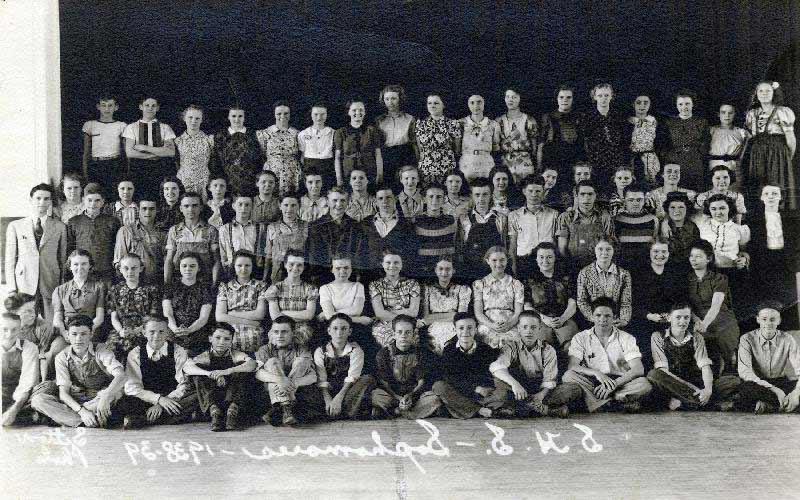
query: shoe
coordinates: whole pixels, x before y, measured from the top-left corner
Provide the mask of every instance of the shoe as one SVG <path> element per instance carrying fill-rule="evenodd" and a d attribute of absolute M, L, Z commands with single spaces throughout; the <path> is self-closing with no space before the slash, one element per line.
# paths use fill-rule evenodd
<path fill-rule="evenodd" d="M 227 430 L 235 431 L 240 429 L 238 416 L 239 410 L 238 405 L 232 403 L 227 410 L 227 414 L 225 426 Z"/>
<path fill-rule="evenodd" d="M 218 411 L 211 414 L 211 431 L 216 432 L 221 432 L 226 430 L 225 423 L 223 419 L 223 415 L 221 411 Z"/>
<path fill-rule="evenodd" d="M 569 409 L 567 405 L 561 405 L 563 406 L 553 407 L 549 408 L 547 415 L 548 416 L 564 419 L 569 417 Z"/>
<path fill-rule="evenodd" d="M 493 415 L 493 411 L 489 408 L 483 407 L 478 410 L 478 414 L 482 417 L 485 418 L 491 418 Z"/>
<path fill-rule="evenodd" d="M 639 413 L 641 410 L 641 402 L 637 399 L 627 399 L 623 403 L 623 410 L 627 413 Z"/>
<path fill-rule="evenodd" d="M 139 429 L 145 427 L 146 420 L 143 416 L 137 415 L 126 415 L 123 420 L 123 430 Z"/>
<path fill-rule="evenodd" d="M 297 424 L 297 420 L 292 412 L 292 405 L 282 405 L 282 424 L 288 426 L 293 426 Z"/>
<path fill-rule="evenodd" d="M 723 401 L 718 404 L 718 410 L 721 412 L 732 412 L 735 408 L 735 403 L 732 401 Z"/>
<path fill-rule="evenodd" d="M 509 419 L 515 417 L 515 412 L 511 408 L 503 407 L 493 411 L 493 415 L 498 418 Z"/>
<path fill-rule="evenodd" d="M 669 409 L 673 411 L 677 410 L 682 407 L 682 403 L 679 399 L 675 398 L 671 398 L 669 402 Z"/>
<path fill-rule="evenodd" d="M 754 408 L 754 414 L 759 415 L 767 413 L 777 413 L 777 408 L 773 405 L 769 403 L 762 401 L 757 401 Z"/>

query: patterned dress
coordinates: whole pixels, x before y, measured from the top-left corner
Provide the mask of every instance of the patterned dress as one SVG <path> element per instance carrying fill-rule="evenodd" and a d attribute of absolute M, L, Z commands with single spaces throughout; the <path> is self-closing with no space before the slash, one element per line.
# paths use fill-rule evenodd
<path fill-rule="evenodd" d="M 369 284 L 369 290 L 370 298 L 373 299 L 380 295 L 382 304 L 385 310 L 390 311 L 396 311 L 410 307 L 412 297 L 420 297 L 421 293 L 421 289 L 419 284 L 416 280 L 410 279 L 400 278 L 396 284 L 391 284 L 386 277 L 381 279 L 374 281 Z M 390 321 L 384 321 L 376 319 L 372 330 L 372 334 L 376 341 L 382 346 L 386 346 L 392 340 L 394 335 Z"/>
<path fill-rule="evenodd" d="M 443 184 L 448 174 L 457 168 L 453 144 L 461 141 L 461 130 L 458 121 L 445 118 L 435 118 L 429 117 L 414 123 L 411 134 L 418 147 L 420 156 L 418 167 L 420 175 L 420 185 L 425 186 L 434 183 Z"/>
<path fill-rule="evenodd" d="M 472 294 L 472 290 L 467 286 L 451 283 L 445 290 L 437 285 L 425 285 L 424 290 L 424 302 L 427 306 L 427 311 L 432 314 L 464 312 L 468 310 Z M 431 350 L 441 356 L 445 343 L 456 335 L 455 326 L 451 321 L 432 322 L 428 327 L 429 341 Z"/>
<path fill-rule="evenodd" d="M 161 315 L 161 293 L 154 285 L 138 286 L 132 290 L 124 281 L 113 286 L 109 290 L 106 303 L 109 313 L 116 312 L 119 321 L 123 326 L 125 333 L 124 338 L 114 334 L 110 335 L 106 345 L 109 349 L 113 350 L 119 360 L 136 346 L 143 337 L 143 321 L 146 315 Z"/>
<path fill-rule="evenodd" d="M 252 279 L 243 285 L 236 279 L 229 282 L 220 284 L 217 297 L 217 302 L 225 302 L 228 313 L 255 311 L 260 300 L 265 300 L 265 292 L 266 286 L 264 282 Z M 250 353 L 257 351 L 263 345 L 262 338 L 263 330 L 261 326 L 254 326 L 242 323 L 231 323 L 235 331 L 231 348 Z"/>
<path fill-rule="evenodd" d="M 537 150 L 538 124 L 534 118 L 523 113 L 517 118 L 512 120 L 505 114 L 496 119 L 500 127 L 500 149 L 503 154 L 502 158 L 503 164 L 510 170 L 517 181 L 525 176 L 534 174 L 534 163 L 533 152 Z"/>
<path fill-rule="evenodd" d="M 194 135 L 184 132 L 181 136 L 175 139 L 177 154 L 176 162 L 178 166 L 177 177 L 183 184 L 186 191 L 193 191 L 204 194 L 210 175 L 209 164 L 213 148 L 213 136 L 200 132 Z"/>
<path fill-rule="evenodd" d="M 285 281 L 281 281 L 268 288 L 266 292 L 266 298 L 269 303 L 277 302 L 281 311 L 304 311 L 309 301 L 317 301 L 319 294 L 318 288 L 309 283 L 303 282 L 296 284 L 290 284 Z M 313 330 L 310 324 L 306 322 L 297 321 L 295 325 L 294 336 L 295 344 L 306 346 L 313 335 Z"/>
<path fill-rule="evenodd" d="M 490 275 L 473 283 L 473 295 L 477 301 L 478 297 L 482 298 L 484 315 L 494 322 L 506 321 L 514 315 L 516 304 L 524 304 L 524 287 L 521 282 L 509 275 L 505 275 L 502 279 L 497 279 Z M 510 340 L 519 340 L 519 335 L 516 326 L 504 333 L 494 333 L 486 325 L 478 325 L 478 336 L 485 342 L 495 348 L 500 347 Z"/>
<path fill-rule="evenodd" d="M 262 169 L 263 162 L 260 148 L 254 132 L 248 128 L 243 132 L 236 132 L 231 134 L 229 128 L 216 133 L 213 139 L 214 148 L 212 153 L 211 168 L 212 173 L 223 173 L 228 180 L 228 191 L 233 193 L 248 192 L 255 189 L 257 175 Z"/>
<path fill-rule="evenodd" d="M 285 130 L 280 129 L 277 125 L 273 125 L 268 128 L 256 132 L 256 136 L 265 157 L 264 170 L 269 170 L 278 175 L 280 195 L 298 190 L 301 173 L 301 166 L 299 160 L 298 131 L 291 127 Z"/>
<path fill-rule="evenodd" d="M 613 185 L 612 179 L 616 168 L 626 163 L 626 157 L 625 150 L 630 148 L 624 136 L 624 121 L 613 109 L 603 116 L 596 108 L 586 114 L 582 127 L 585 140 L 585 147 L 588 161 L 592 164 L 593 168 L 592 180 L 596 182 L 601 192 L 608 193 Z"/>
<path fill-rule="evenodd" d="M 656 185 L 656 178 L 661 169 L 659 159 L 654 150 L 657 131 L 658 123 L 655 117 L 649 115 L 644 118 L 639 118 L 633 117 L 629 118 L 629 122 L 632 126 L 631 141 L 630 148 L 634 155 L 638 156 L 643 166 L 644 180 L 650 185 Z"/>

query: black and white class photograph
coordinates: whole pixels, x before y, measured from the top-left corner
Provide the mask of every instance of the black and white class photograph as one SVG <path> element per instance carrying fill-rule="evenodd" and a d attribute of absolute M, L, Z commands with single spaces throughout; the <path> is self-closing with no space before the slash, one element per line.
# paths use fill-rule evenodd
<path fill-rule="evenodd" d="M 0 425 L 0 497 L 14 499 L 510 499 L 800 499 L 800 175 L 795 122 L 800 108 L 800 3 L 795 0 L 172 0 L 0 0 Z"/>

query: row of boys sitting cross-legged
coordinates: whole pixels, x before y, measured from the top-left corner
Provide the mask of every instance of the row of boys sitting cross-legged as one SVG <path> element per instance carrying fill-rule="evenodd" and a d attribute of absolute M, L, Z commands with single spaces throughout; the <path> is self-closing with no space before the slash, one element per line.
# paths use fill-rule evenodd
<path fill-rule="evenodd" d="M 738 351 L 738 376 L 728 374 L 715 378 L 702 334 L 690 333 L 691 309 L 687 303 L 675 302 L 669 310 L 669 327 L 651 334 L 652 370 L 646 374 L 636 338 L 615 326 L 615 302 L 604 296 L 591 303 L 594 326 L 575 335 L 569 346 L 567 366 L 563 369 L 535 311 L 523 311 L 519 318 L 519 337 L 496 350 L 477 337 L 478 321 L 468 311 L 454 314 L 455 337 L 446 343 L 439 359 L 418 341 L 415 318 L 402 314 L 392 319 L 393 338 L 377 352 L 372 369 L 367 372 L 364 351 L 351 337 L 353 323 L 349 316 L 337 312 L 328 320 L 328 341 L 311 351 L 297 338 L 294 319 L 283 315 L 271 322 L 268 342 L 251 355 L 233 347 L 234 328 L 220 321 L 209 336 L 210 347 L 193 357 L 173 341 L 166 317 L 154 315 L 144 318 L 143 338 L 120 363 L 105 344 L 93 342 L 93 319 L 82 314 L 71 317 L 65 325 L 70 346 L 55 356 L 55 380 L 40 381 L 40 355 L 34 343 L 21 337 L 22 319 L 16 313 L 2 313 L 0 324 L 3 370 L 3 425 L 30 420 L 71 426 L 136 428 L 151 424 L 177 424 L 210 417 L 212 431 L 237 430 L 258 417 L 274 425 L 306 424 L 331 419 L 425 418 L 434 416 L 504 418 L 547 415 L 565 417 L 575 410 L 639 412 L 643 403 L 651 408 L 741 410 L 763 413 L 773 411 L 794 412 L 798 407 L 800 392 L 796 377 L 800 372 L 800 352 L 792 335 L 778 330 L 781 316 L 776 305 L 766 304 L 758 309 L 758 329 L 741 336 Z"/>

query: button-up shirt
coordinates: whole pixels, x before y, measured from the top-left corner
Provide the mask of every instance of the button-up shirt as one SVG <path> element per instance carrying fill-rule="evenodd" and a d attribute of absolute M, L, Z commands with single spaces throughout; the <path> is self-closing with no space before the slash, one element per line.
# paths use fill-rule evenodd
<path fill-rule="evenodd" d="M 399 215 L 395 210 L 395 213 L 385 218 L 381 216 L 380 212 L 376 212 L 376 213 L 373 219 L 374 225 L 377 231 L 381 238 L 385 238 L 395 227 L 399 221 Z"/>
<path fill-rule="evenodd" d="M 317 220 L 329 212 L 328 201 L 326 197 L 321 197 L 312 201 L 308 195 L 303 195 L 300 200 L 299 219 L 309 223 Z"/>
<path fill-rule="evenodd" d="M 489 366 L 489 371 L 494 375 L 498 370 L 513 368 L 522 372 L 529 378 L 542 378 L 541 388 L 555 389 L 558 374 L 556 350 L 552 347 L 538 339 L 532 346 L 527 346 L 521 341 L 514 341 L 504 344 L 501 355 Z"/>
<path fill-rule="evenodd" d="M 137 346 L 128 354 L 126 368 L 125 368 L 127 376 L 124 389 L 126 395 L 136 397 L 151 404 L 156 404 L 160 396 L 165 396 L 174 400 L 180 399 L 187 393 L 189 386 L 183 368 L 188 358 L 186 351 L 181 346 L 175 345 L 173 354 L 175 363 L 175 379 L 178 384 L 174 390 L 165 395 L 148 390 L 144 387 L 140 363 L 140 354 L 141 346 Z M 148 342 L 145 346 L 147 357 L 154 362 L 168 355 L 168 343 L 164 344 L 158 351 L 154 351 Z"/>
<path fill-rule="evenodd" d="M 409 139 L 408 135 L 410 126 L 415 120 L 413 116 L 402 111 L 397 117 L 393 116 L 387 113 L 380 116 L 376 119 L 376 124 L 382 133 L 385 139 L 385 146 L 389 147 L 407 144 L 409 143 Z"/>
<path fill-rule="evenodd" d="M 326 126 L 320 130 L 312 126 L 305 129 L 298 134 L 298 143 L 299 149 L 302 153 L 304 158 L 317 159 L 328 159 L 333 158 L 333 146 L 334 130 L 330 127 Z"/>
<path fill-rule="evenodd" d="M 473 209 L 469 214 L 464 214 L 458 219 L 461 227 L 461 235 L 462 241 L 466 242 L 473 224 L 468 216 L 473 215 L 477 224 L 486 224 L 492 216 L 495 216 L 495 226 L 505 245 L 507 230 L 507 217 L 494 209 L 490 209 L 487 213 L 483 215 L 478 212 L 477 209 Z"/>
<path fill-rule="evenodd" d="M 584 317 L 590 320 L 592 316 L 591 302 L 600 297 L 607 297 L 612 299 L 617 303 L 619 319 L 627 323 L 631 320 L 632 308 L 632 282 L 630 273 L 626 270 L 617 267 L 613 262 L 607 270 L 602 270 L 596 262 L 585 267 L 579 272 L 577 280 L 577 305 Z"/>
<path fill-rule="evenodd" d="M 177 265 L 180 261 L 180 252 L 178 252 L 178 244 L 190 244 L 193 251 L 203 254 L 212 255 L 218 251 L 219 241 L 218 230 L 214 227 L 202 221 L 198 221 L 194 228 L 189 228 L 185 222 L 181 222 L 170 228 L 167 238 L 166 249 L 175 251 L 173 262 Z"/>
<path fill-rule="evenodd" d="M 404 216 L 405 217 L 413 221 L 415 217 L 423 213 L 424 211 L 424 200 L 420 192 L 418 191 L 412 195 L 409 195 L 403 191 L 397 196 L 398 204 Z"/>
<path fill-rule="evenodd" d="M 665 352 L 665 343 L 668 342 L 677 347 L 685 345 L 692 341 L 694 350 L 694 356 L 697 366 L 701 369 L 705 366 L 709 366 L 713 363 L 708 356 L 705 342 L 702 335 L 693 335 L 687 332 L 682 341 L 676 340 L 670 333 L 669 329 L 665 332 L 653 332 L 651 339 L 651 350 L 655 368 L 670 370 L 669 361 Z"/>
<path fill-rule="evenodd" d="M 33 388 L 39 381 L 39 359 L 38 350 L 35 344 L 18 338 L 12 346 L 7 350 L 0 346 L 0 365 L 3 375 L 12 372 L 20 371 L 20 376 L 12 396 L 15 401 L 19 401 L 23 396 L 28 395 Z M 11 366 L 12 362 L 17 366 Z M 20 365 L 16 365 L 17 361 Z"/>
<path fill-rule="evenodd" d="M 245 250 L 254 254 L 256 253 L 256 245 L 258 240 L 259 226 L 251 221 L 241 223 L 235 220 L 221 226 L 219 230 L 219 247 L 221 259 L 221 264 L 228 267 L 233 265 L 233 254 L 239 250 Z"/>
<path fill-rule="evenodd" d="M 629 362 L 637 358 L 641 358 L 641 354 L 633 336 L 614 327 L 605 348 L 593 328 L 579 332 L 573 337 L 568 352 L 569 356 L 581 360 L 584 365 L 591 369 L 597 370 L 604 374 L 620 376 L 630 369 Z"/>
<path fill-rule="evenodd" d="M 541 206 L 532 211 L 525 207 L 520 208 L 511 212 L 508 217 L 508 235 L 516 237 L 516 256 L 529 256 L 533 249 L 541 242 L 555 243 L 556 222 L 559 214 L 556 210 L 545 206 Z"/>
<path fill-rule="evenodd" d="M 88 251 L 93 257 L 93 269 L 94 273 L 110 274 L 113 268 L 113 259 L 116 236 L 121 225 L 118 219 L 112 216 L 100 213 L 96 218 L 90 218 L 85 212 L 70 219 L 68 223 L 68 250 L 81 249 Z"/>
<path fill-rule="evenodd" d="M 226 283 L 220 283 L 217 298 L 218 302 L 225 303 L 227 307 L 228 312 L 235 311 L 251 311 L 257 309 L 259 300 L 266 300 L 265 294 L 267 287 L 265 282 L 253 279 L 244 284 L 239 283 L 237 278 Z"/>
<path fill-rule="evenodd" d="M 349 365 L 347 375 L 344 379 L 344 383 L 354 383 L 361 375 L 364 363 L 364 355 L 363 351 L 356 343 L 348 342 L 343 349 L 340 357 L 349 357 Z M 325 358 L 337 358 L 332 342 L 328 342 L 324 347 L 319 347 L 315 350 L 313 358 L 316 369 L 318 383 L 318 387 L 322 388 L 329 387 L 328 376 L 325 364 Z"/>
<path fill-rule="evenodd" d="M 166 242 L 166 234 L 155 226 L 147 227 L 137 220 L 134 224 L 122 226 L 117 233 L 114 254 L 114 264 L 118 266 L 122 258 L 130 254 L 138 255 L 142 260 L 143 271 L 146 279 L 150 280 L 154 278 L 159 279 L 163 276 L 164 250 Z"/>
<path fill-rule="evenodd" d="M 55 359 L 55 378 L 57 386 L 69 388 L 71 392 L 82 391 L 85 386 L 86 371 L 94 362 L 106 376 L 112 378 L 124 372 L 123 366 L 103 344 L 99 344 L 95 347 L 90 345 L 87 351 L 82 358 L 76 355 L 71 346 L 59 353 Z M 77 375 L 78 379 L 73 381 L 73 372 Z M 76 383 L 80 385 L 80 389 L 73 387 Z"/>
<path fill-rule="evenodd" d="M 784 377 L 790 365 L 792 369 L 791 373 L 796 377 L 800 378 L 800 349 L 794 337 L 786 332 L 778 331 L 772 339 L 767 339 L 760 330 L 754 330 L 743 335 L 740 340 L 738 354 L 738 373 L 742 380 L 752 382 L 765 387 L 773 387 L 766 379 L 772 379 Z"/>
<path fill-rule="evenodd" d="M 356 197 L 354 192 L 350 197 L 348 207 L 346 211 L 346 214 L 355 220 L 360 222 L 367 217 L 375 214 L 377 210 L 375 198 L 366 194 L 362 197 Z"/>
<path fill-rule="evenodd" d="M 266 201 L 262 200 L 260 196 L 254 196 L 253 201 L 253 206 L 251 218 L 252 222 L 257 223 L 270 223 L 279 219 L 281 215 L 280 208 L 280 201 L 277 197 L 273 197 Z"/>

